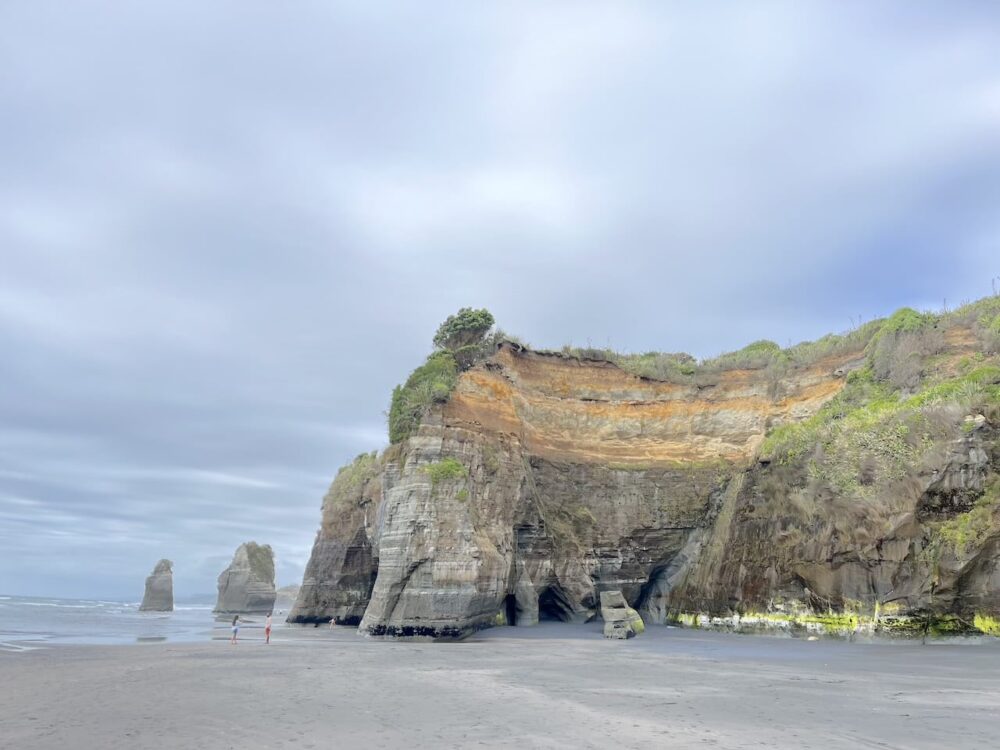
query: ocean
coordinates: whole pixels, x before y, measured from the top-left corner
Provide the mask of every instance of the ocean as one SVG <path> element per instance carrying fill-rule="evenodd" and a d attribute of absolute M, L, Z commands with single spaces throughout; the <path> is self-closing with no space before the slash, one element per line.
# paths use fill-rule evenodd
<path fill-rule="evenodd" d="M 175 603 L 174 612 L 139 612 L 139 603 L 102 600 L 9 596 L 0 595 L 0 650 L 17 651 L 57 644 L 120 644 L 169 641 L 176 642 L 203 641 L 230 637 L 230 619 L 215 619 L 210 603 Z M 240 635 L 254 636 L 253 631 L 263 628 L 263 616 L 242 618 Z"/>

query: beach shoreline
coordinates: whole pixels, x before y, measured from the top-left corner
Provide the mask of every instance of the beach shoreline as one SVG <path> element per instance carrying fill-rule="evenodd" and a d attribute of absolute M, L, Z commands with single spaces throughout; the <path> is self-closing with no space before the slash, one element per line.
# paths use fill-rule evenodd
<path fill-rule="evenodd" d="M 460 643 L 417 643 L 364 638 L 352 628 L 282 628 L 266 647 L 253 630 L 236 647 L 222 641 L 101 646 L 63 645 L 0 655 L 1 748 L 315 748 L 346 745 L 380 748 L 502 747 L 705 746 L 735 748 L 760 744 L 781 748 L 854 746 L 920 748 L 987 746 L 1000 731 L 1000 643 L 864 643 L 769 638 L 658 628 L 627 642 L 606 641 L 588 627 L 544 625 L 536 629 L 497 628 Z"/>

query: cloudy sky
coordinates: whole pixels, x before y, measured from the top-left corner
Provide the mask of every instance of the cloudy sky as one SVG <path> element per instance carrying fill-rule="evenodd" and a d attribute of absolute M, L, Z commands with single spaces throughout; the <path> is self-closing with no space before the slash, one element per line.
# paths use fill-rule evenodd
<path fill-rule="evenodd" d="M 299 581 L 318 522 L 320 497 L 339 464 L 386 443 L 384 413 L 391 388 L 422 360 L 438 322 L 462 305 L 487 306 L 504 328 L 537 346 L 610 345 L 622 350 L 682 350 L 708 357 L 764 336 L 788 345 L 906 306 L 937 308 L 986 295 L 1000 265 L 1000 9 L 993 3 L 605 3 L 61 2 L 9 0 L 0 14 L 0 593 L 139 598 L 145 576 L 159 557 L 174 559 L 177 596 L 210 591 L 236 545 L 252 538 L 276 547 L 279 585 Z"/>

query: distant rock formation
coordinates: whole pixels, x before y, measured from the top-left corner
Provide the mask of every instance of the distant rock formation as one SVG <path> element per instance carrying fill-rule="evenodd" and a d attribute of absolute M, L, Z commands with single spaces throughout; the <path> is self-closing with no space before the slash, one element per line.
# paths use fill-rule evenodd
<path fill-rule="evenodd" d="M 227 615 L 236 614 L 265 614 L 273 609 L 276 597 L 274 561 L 273 552 L 269 545 L 260 545 L 252 541 L 241 544 L 237 549 L 230 565 L 218 577 L 218 599 L 214 612 Z"/>
<path fill-rule="evenodd" d="M 292 608 L 299 594 L 300 586 L 296 584 L 291 584 L 277 589 L 274 607 L 276 611 L 286 611 Z"/>
<path fill-rule="evenodd" d="M 600 593 L 600 604 L 602 617 L 604 621 L 604 637 L 612 639 L 628 639 L 644 632 L 645 628 L 642 618 L 635 609 L 629 607 L 621 591 L 605 591 Z"/>
<path fill-rule="evenodd" d="M 150 575 L 146 579 L 144 596 L 139 611 L 173 611 L 172 561 L 162 558 L 156 565 Z"/>

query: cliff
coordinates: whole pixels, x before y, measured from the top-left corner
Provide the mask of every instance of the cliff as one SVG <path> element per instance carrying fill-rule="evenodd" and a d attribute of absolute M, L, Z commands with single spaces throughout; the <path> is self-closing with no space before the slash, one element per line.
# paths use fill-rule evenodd
<path fill-rule="evenodd" d="M 173 611 L 172 561 L 162 558 L 156 565 L 150 575 L 146 578 L 144 595 L 139 611 Z"/>
<path fill-rule="evenodd" d="M 582 622 L 598 615 L 600 592 L 620 589 L 646 622 L 817 624 L 832 627 L 991 628 L 1000 609 L 1000 437 L 1000 375 L 994 319 L 1000 308 L 993 298 L 941 317 L 904 311 L 852 334 L 784 350 L 761 341 L 741 352 L 696 367 L 669 354 L 656 358 L 591 357 L 535 352 L 510 343 L 459 375 L 450 394 L 424 411 L 417 431 L 379 456 L 367 453 L 339 473 L 323 503 L 322 524 L 291 621 L 357 623 L 366 634 L 457 637 L 494 624 L 531 624 L 546 618 Z M 657 364 L 659 379 L 636 374 Z"/>
<path fill-rule="evenodd" d="M 274 561 L 272 549 L 269 545 L 259 545 L 252 541 L 241 544 L 237 549 L 231 563 L 218 577 L 218 600 L 213 612 L 224 615 L 243 614 L 265 614 L 273 609 L 276 596 Z"/>

